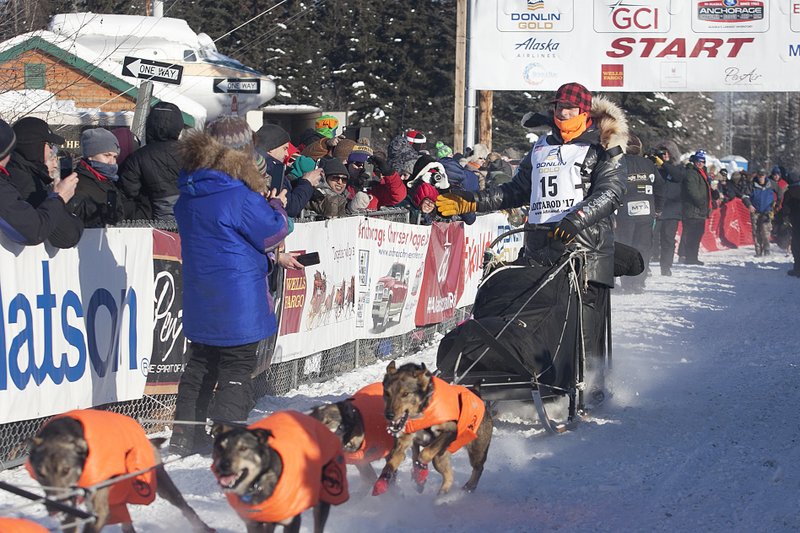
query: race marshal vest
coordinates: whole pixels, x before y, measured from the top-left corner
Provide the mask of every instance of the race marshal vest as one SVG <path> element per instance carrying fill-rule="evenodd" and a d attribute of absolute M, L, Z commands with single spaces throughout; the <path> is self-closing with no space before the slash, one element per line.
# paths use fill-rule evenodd
<path fill-rule="evenodd" d="M 141 426 L 132 418 L 113 412 L 87 409 L 70 411 L 52 419 L 71 418 L 80 422 L 83 427 L 85 439 L 88 445 L 88 455 L 81 475 L 77 483 L 79 487 L 88 488 L 112 478 L 156 466 L 155 451 Z M 153 468 L 136 476 L 112 485 L 109 494 L 110 515 L 107 523 L 111 524 L 132 522 L 126 504 L 148 505 L 155 499 L 157 486 L 155 469 Z M 31 476 L 35 478 L 35 473 L 28 460 L 26 467 Z"/>
<path fill-rule="evenodd" d="M 447 450 L 453 453 L 476 438 L 478 429 L 485 413 L 485 405 L 479 397 L 467 388 L 459 385 L 452 385 L 436 377 L 432 377 L 434 388 L 434 392 L 428 405 L 423 412 L 421 417 L 408 420 L 404 429 L 405 433 L 413 433 L 449 421 L 457 421 L 457 435 L 454 441 L 448 446 Z"/>
<path fill-rule="evenodd" d="M 387 432 L 387 422 L 385 418 L 385 404 L 383 398 L 383 384 L 379 382 L 367 386 L 356 392 L 351 399 L 353 405 L 360 413 L 364 429 L 364 437 L 361 447 L 354 452 L 345 452 L 345 459 L 348 464 L 356 464 L 367 463 L 382 459 L 388 455 L 394 445 L 395 438 Z"/>
<path fill-rule="evenodd" d="M 226 493 L 227 501 L 243 519 L 259 522 L 274 523 L 281 522 L 291 518 L 322 501 L 335 505 L 343 503 L 349 498 L 345 464 L 341 442 L 328 428 L 314 418 L 295 411 L 281 411 L 249 425 L 248 429 L 267 429 L 273 433 L 267 444 L 281 456 L 283 467 L 282 473 L 271 496 L 259 504 L 249 504 L 242 501 L 238 495 Z"/>
<path fill-rule="evenodd" d="M 581 168 L 590 146 L 583 143 L 550 145 L 547 140 L 549 136 L 541 136 L 534 146 L 531 155 L 531 195 L 528 222 L 532 224 L 541 224 L 558 222 L 579 202 L 584 199 L 584 178 L 581 174 Z"/>

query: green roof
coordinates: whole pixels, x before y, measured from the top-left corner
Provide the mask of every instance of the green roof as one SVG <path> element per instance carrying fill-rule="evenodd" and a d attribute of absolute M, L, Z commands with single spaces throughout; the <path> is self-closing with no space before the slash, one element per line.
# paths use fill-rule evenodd
<path fill-rule="evenodd" d="M 102 69 L 61 48 L 38 36 L 32 36 L 24 41 L 0 53 L 0 63 L 12 60 L 23 53 L 32 50 L 39 50 L 84 73 L 86 77 L 95 81 L 100 84 L 110 87 L 129 96 L 134 100 L 138 97 L 138 88 L 117 76 Z M 195 127 L 195 118 L 182 111 L 184 124 L 189 127 Z M 152 96 L 150 105 L 157 103 L 161 100 Z"/>

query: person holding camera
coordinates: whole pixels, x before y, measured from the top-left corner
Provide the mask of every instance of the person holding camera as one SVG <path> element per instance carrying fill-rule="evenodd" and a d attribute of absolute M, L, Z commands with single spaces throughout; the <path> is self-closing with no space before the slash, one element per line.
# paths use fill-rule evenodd
<path fill-rule="evenodd" d="M 73 196 L 78 178 L 73 174 L 58 181 L 49 195 L 36 208 L 27 202 L 10 180 L 11 176 L 7 169 L 16 141 L 16 134 L 9 124 L 0 119 L 0 230 L 8 237 L 18 243 L 26 245 L 37 245 L 52 237 L 64 221 L 73 218 L 65 208 L 65 203 Z"/>
<path fill-rule="evenodd" d="M 77 177 L 70 167 L 62 176 L 58 175 L 57 155 L 58 147 L 64 144 L 65 139 L 52 131 L 46 122 L 34 117 L 24 117 L 16 122 L 12 129 L 16 142 L 5 170 L 8 182 L 15 187 L 22 199 L 34 208 L 38 209 L 49 199 L 59 196 L 66 202 L 72 198 L 77 182 Z M 69 248 L 75 246 L 80 240 L 84 227 L 81 220 L 73 215 L 66 209 L 60 209 L 53 212 L 58 214 L 57 220 L 52 220 L 53 227 L 47 233 L 46 239 L 56 248 Z"/>
<path fill-rule="evenodd" d="M 357 144 L 348 157 L 348 171 L 350 179 L 348 196 L 350 200 L 349 208 L 352 212 L 380 210 L 385 207 L 392 207 L 396 206 L 406 199 L 407 189 L 399 173 L 392 168 L 382 153 L 374 153 L 368 145 Z"/>
<path fill-rule="evenodd" d="M 666 146 L 660 145 L 650 157 L 659 170 L 664 182 L 663 197 L 663 207 L 657 215 L 656 230 L 660 247 L 659 263 L 662 276 L 671 276 L 675 253 L 677 229 L 682 217 L 682 188 L 687 172 L 685 166 L 673 164 L 673 160 L 677 160 L 677 154 L 670 150 Z"/>
<path fill-rule="evenodd" d="M 118 187 L 118 167 L 116 163 L 120 150 L 117 138 L 109 131 L 103 128 L 92 128 L 84 131 L 81 135 L 81 147 L 82 157 L 77 166 L 78 183 L 74 196 L 67 205 L 68 210 L 82 220 L 86 228 L 99 228 L 115 225 L 126 218 L 125 205 L 125 196 Z"/>

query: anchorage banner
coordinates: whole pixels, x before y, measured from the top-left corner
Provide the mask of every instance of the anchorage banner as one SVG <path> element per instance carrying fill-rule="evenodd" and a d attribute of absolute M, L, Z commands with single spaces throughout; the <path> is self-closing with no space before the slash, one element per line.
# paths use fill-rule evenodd
<path fill-rule="evenodd" d="M 153 309 L 153 290 L 152 229 L 86 229 L 78 247 L 58 251 L 47 245 L 23 247 L 0 236 L 0 402 L 0 423 L 37 418 L 79 408 L 141 398 L 144 390 L 152 347 Z"/>
<path fill-rule="evenodd" d="M 549 91 L 568 81 L 578 81 L 593 91 L 800 91 L 800 77 L 784 75 L 800 66 L 800 0 L 653 0 L 630 2 L 615 0 L 470 0 L 469 85 L 470 89 Z"/>

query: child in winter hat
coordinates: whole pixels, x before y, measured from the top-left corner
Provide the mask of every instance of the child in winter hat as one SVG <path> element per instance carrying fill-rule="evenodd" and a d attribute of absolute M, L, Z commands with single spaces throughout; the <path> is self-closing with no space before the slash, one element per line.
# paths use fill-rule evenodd
<path fill-rule="evenodd" d="M 440 159 L 453 156 L 453 150 L 442 141 L 437 141 L 435 144 L 435 158 Z"/>

